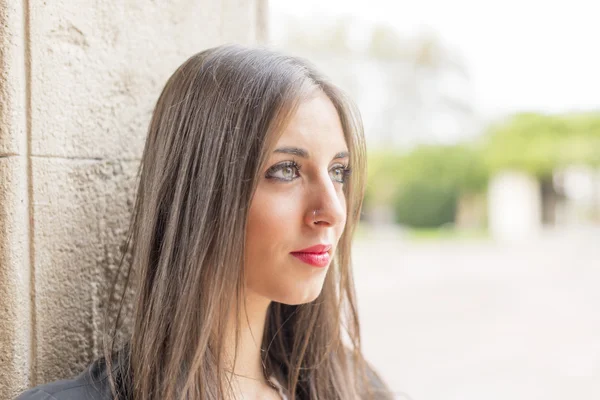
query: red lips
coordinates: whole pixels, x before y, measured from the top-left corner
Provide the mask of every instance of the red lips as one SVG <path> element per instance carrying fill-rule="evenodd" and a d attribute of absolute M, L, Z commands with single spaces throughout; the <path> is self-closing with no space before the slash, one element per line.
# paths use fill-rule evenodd
<path fill-rule="evenodd" d="M 323 253 L 327 252 L 331 249 L 331 245 L 329 244 L 319 244 L 314 246 L 300 250 L 293 251 L 292 253 Z"/>
<path fill-rule="evenodd" d="M 323 267 L 327 266 L 330 262 L 330 256 L 328 252 L 331 248 L 331 245 L 320 244 L 308 248 L 292 252 L 291 253 L 293 256 L 310 265 L 317 267 Z"/>

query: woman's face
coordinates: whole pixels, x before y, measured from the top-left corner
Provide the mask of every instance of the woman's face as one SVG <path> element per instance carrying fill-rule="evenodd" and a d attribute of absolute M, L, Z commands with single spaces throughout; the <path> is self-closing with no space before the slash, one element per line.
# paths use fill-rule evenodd
<path fill-rule="evenodd" d="M 266 166 L 260 173 L 260 180 L 250 206 L 247 229 L 245 266 L 246 288 L 250 295 L 257 295 L 273 301 L 291 305 L 310 302 L 319 295 L 330 264 L 346 222 L 346 203 L 343 189 L 349 159 L 347 146 L 339 117 L 333 104 L 323 92 L 319 91 L 316 96 L 302 103 L 279 139 L 268 159 Z M 324 248 L 308 249 L 323 244 Z"/>

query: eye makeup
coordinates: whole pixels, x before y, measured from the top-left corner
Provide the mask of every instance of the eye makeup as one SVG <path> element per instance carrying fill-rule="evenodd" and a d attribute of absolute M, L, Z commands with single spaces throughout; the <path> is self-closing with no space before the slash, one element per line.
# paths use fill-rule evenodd
<path fill-rule="evenodd" d="M 290 161 L 285 161 L 277 164 L 271 167 L 266 171 L 265 176 L 266 179 L 271 179 L 283 181 L 291 181 L 295 179 L 299 176 L 299 172 L 302 166 L 294 160 L 288 160 Z M 295 170 L 296 173 L 294 177 L 289 178 L 283 177 L 279 177 L 275 176 L 276 173 L 285 171 L 286 169 Z"/>
<path fill-rule="evenodd" d="M 265 174 L 266 179 L 283 181 L 285 182 L 289 182 L 294 180 L 300 176 L 301 164 L 294 160 L 288 160 L 274 165 L 267 170 Z M 334 182 L 344 184 L 351 172 L 351 168 L 346 164 L 341 164 L 337 163 L 330 170 L 330 176 Z M 337 177 L 331 174 L 332 171 L 340 171 Z M 285 173 L 287 172 L 294 172 L 293 177 Z"/>

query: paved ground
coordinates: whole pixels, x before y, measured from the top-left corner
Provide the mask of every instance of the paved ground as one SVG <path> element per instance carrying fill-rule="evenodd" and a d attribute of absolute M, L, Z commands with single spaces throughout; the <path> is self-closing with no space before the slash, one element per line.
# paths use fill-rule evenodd
<path fill-rule="evenodd" d="M 365 353 L 394 389 L 398 399 L 429 400 L 531 400 L 600 399 L 600 230 L 579 230 L 559 233 L 548 233 L 536 240 L 510 244 L 483 240 L 410 242 L 389 234 L 369 235 L 355 243 L 355 272 L 361 317 Z"/>

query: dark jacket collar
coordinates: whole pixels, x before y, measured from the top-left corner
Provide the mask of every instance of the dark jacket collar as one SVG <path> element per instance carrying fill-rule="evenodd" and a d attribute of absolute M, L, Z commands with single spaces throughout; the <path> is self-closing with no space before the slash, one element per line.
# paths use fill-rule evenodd
<path fill-rule="evenodd" d="M 37 386 L 21 394 L 16 400 L 35 400 L 49 398 L 60 400 L 113 400 L 114 396 L 112 394 L 108 371 L 108 366 L 104 357 L 100 357 L 92 362 L 85 370 L 75 377 L 71 379 L 60 380 Z M 119 393 L 119 400 L 125 400 L 129 398 L 126 390 L 128 386 L 123 384 L 129 380 L 123 378 L 127 376 L 127 347 L 114 354 L 111 367 L 112 375 L 116 382 L 116 387 Z"/>

